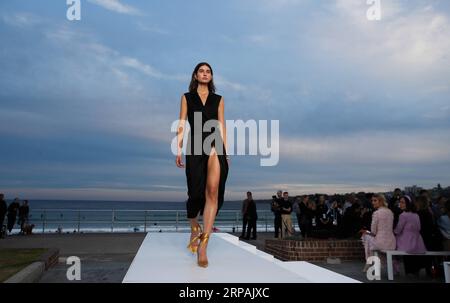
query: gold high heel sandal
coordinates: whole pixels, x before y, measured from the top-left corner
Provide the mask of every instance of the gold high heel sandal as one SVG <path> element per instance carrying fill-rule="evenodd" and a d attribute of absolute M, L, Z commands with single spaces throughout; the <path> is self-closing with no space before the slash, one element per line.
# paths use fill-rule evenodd
<path fill-rule="evenodd" d="M 202 233 L 199 238 L 200 239 L 199 248 L 202 244 L 205 248 L 210 236 L 210 233 Z M 202 261 L 201 262 L 198 258 L 197 263 L 198 261 L 198 266 L 206 268 L 207 266 L 208 268 L 208 260 Z M 199 255 L 198 254 L 198 249 L 197 252 L 197 259 Z"/>
<path fill-rule="evenodd" d="M 197 225 L 195 226 L 191 226 L 191 233 L 197 233 L 197 234 L 189 243 L 187 247 L 189 251 L 191 251 L 193 254 L 197 252 L 198 245 L 195 245 L 200 238 L 202 231 L 201 225 L 197 223 Z"/>

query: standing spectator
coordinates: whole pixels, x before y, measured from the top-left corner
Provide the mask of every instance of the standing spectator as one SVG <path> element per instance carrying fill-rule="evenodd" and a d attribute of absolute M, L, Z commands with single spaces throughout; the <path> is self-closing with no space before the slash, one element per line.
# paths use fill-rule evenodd
<path fill-rule="evenodd" d="M 311 234 L 312 224 L 313 212 L 309 205 L 309 198 L 307 195 L 303 195 L 301 203 L 299 204 L 300 212 L 300 230 L 303 238 L 306 239 Z"/>
<path fill-rule="evenodd" d="M 313 201 L 308 197 L 308 206 L 310 210 L 312 219 L 312 228 L 315 229 L 317 225 L 317 210 L 316 203 Z"/>
<path fill-rule="evenodd" d="M 329 215 L 328 216 L 329 212 L 327 205 L 326 207 L 325 200 L 319 198 L 316 207 L 316 219 L 317 225 L 315 235 L 320 238 L 327 238 L 330 236 L 330 232 L 332 225 L 332 219 Z"/>
<path fill-rule="evenodd" d="M 298 226 L 300 230 L 300 208 L 301 198 L 300 196 L 296 196 L 293 205 L 293 211 L 296 215 Z"/>
<path fill-rule="evenodd" d="M 326 195 L 320 195 L 318 200 L 320 204 L 321 203 L 322 203 L 326 205 L 327 209 L 330 209 L 332 205 L 332 202 L 329 200 L 328 199 Z"/>
<path fill-rule="evenodd" d="M 9 232 L 10 234 L 16 222 L 17 214 L 19 207 L 20 207 L 19 200 L 18 198 L 15 198 L 11 204 L 9 206 L 7 210 L 8 212 L 7 216 L 8 220 L 7 228 Z"/>
<path fill-rule="evenodd" d="M 248 217 L 247 213 L 248 209 L 249 200 L 251 197 L 251 193 L 249 192 L 247 192 L 247 197 L 243 202 L 241 213 L 243 222 L 242 231 L 240 238 L 245 238 L 245 235 L 248 222 Z"/>
<path fill-rule="evenodd" d="M 332 202 L 328 200 L 327 196 L 325 195 L 320 194 L 318 195 L 317 196 L 317 205 L 322 204 L 324 204 L 328 210 L 329 208 L 330 210 L 332 203 Z"/>
<path fill-rule="evenodd" d="M 420 232 L 421 227 L 420 224 L 420 219 L 415 210 L 414 205 L 411 199 L 408 195 L 406 195 L 400 198 L 399 207 L 402 211 L 399 217 L 399 221 L 394 231 L 396 238 L 396 250 L 405 251 L 409 253 L 426 253 L 426 248 Z M 417 274 L 421 267 L 418 259 L 413 256 L 405 256 L 403 257 L 406 274 L 412 273 L 413 274 Z"/>
<path fill-rule="evenodd" d="M 372 206 L 371 199 L 373 195 L 373 193 L 366 193 L 364 196 L 363 200 L 359 200 L 361 201 L 361 206 L 364 208 L 372 209 Z"/>
<path fill-rule="evenodd" d="M 289 200 L 289 197 L 288 192 L 284 192 L 283 195 L 283 200 L 281 203 L 282 228 L 282 238 L 293 236 L 294 232 L 292 224 L 291 216 L 292 210 L 292 204 Z"/>
<path fill-rule="evenodd" d="M 415 202 L 415 206 L 420 219 L 421 231 L 421 235 L 423 239 L 425 246 L 428 251 L 438 251 L 442 250 L 442 236 L 438 228 L 434 223 L 432 213 L 429 206 L 429 200 L 426 193 L 418 196 Z M 437 260 L 432 256 L 421 257 L 423 264 L 422 262 L 422 266 L 426 268 L 427 275 L 432 277 L 433 273 L 432 269 L 433 265 L 436 269 L 437 264 Z"/>
<path fill-rule="evenodd" d="M 365 192 L 360 192 L 356 195 L 357 199 L 357 200 L 361 207 L 365 207 L 363 206 L 367 205 L 367 201 L 366 198 L 367 196 Z"/>
<path fill-rule="evenodd" d="M 253 193 L 249 192 L 247 193 L 248 199 L 247 209 L 246 213 L 248 225 L 247 230 L 246 239 L 250 239 L 250 235 L 252 231 L 252 240 L 256 240 L 257 228 L 257 219 L 258 219 L 257 215 L 257 211 L 256 204 L 252 197 L 252 194 Z"/>
<path fill-rule="evenodd" d="M 438 228 L 434 223 L 432 213 L 429 206 L 429 201 L 426 195 L 421 195 L 416 198 L 415 206 L 420 219 L 421 229 L 421 234 L 425 244 L 427 250 L 432 251 L 438 251 L 442 250 L 442 237 L 440 232 Z"/>
<path fill-rule="evenodd" d="M 394 191 L 393 195 L 389 201 L 389 206 L 388 204 L 389 209 L 393 212 L 394 216 L 394 228 L 395 228 L 398 222 L 401 211 L 402 212 L 400 208 L 399 207 L 400 200 L 402 196 L 402 191 L 398 188 L 397 187 Z"/>
<path fill-rule="evenodd" d="M 430 207 L 431 205 L 431 194 L 428 190 L 424 189 L 423 189 L 419 191 L 419 196 L 421 196 L 425 198 L 427 202 L 427 206 Z"/>
<path fill-rule="evenodd" d="M 361 208 L 356 195 L 353 194 L 348 197 L 348 201 L 349 205 L 344 212 L 343 219 L 343 231 L 346 237 L 355 237 L 361 229 L 362 226 L 361 221 Z"/>
<path fill-rule="evenodd" d="M 356 201 L 356 195 L 353 193 L 350 194 L 345 196 L 345 201 L 343 209 L 344 209 L 344 215 L 348 208 L 352 207 L 352 206 Z"/>
<path fill-rule="evenodd" d="M 283 199 L 282 198 L 282 192 L 280 189 L 277 193 L 277 196 L 272 196 L 272 200 L 271 209 L 274 214 L 274 220 L 275 238 L 278 238 L 280 232 L 282 228 L 281 225 L 282 221 L 281 216 L 281 203 Z"/>
<path fill-rule="evenodd" d="M 373 251 L 378 250 L 394 250 L 396 246 L 396 239 L 393 232 L 393 220 L 394 220 L 392 211 L 387 207 L 388 205 L 383 194 L 375 194 L 372 199 L 373 208 L 377 210 L 373 213 L 371 227 L 371 231 L 362 230 L 362 239 L 364 246 L 366 259 L 373 255 Z M 371 265 L 367 263 L 362 271 L 366 272 Z"/>
<path fill-rule="evenodd" d="M 390 198 L 388 206 L 391 210 L 395 207 L 399 207 L 400 200 L 403 195 L 403 194 L 400 188 L 396 188 L 393 193 L 392 197 Z"/>
<path fill-rule="evenodd" d="M 366 230 L 370 229 L 371 225 L 372 218 L 373 212 L 373 207 L 371 203 L 371 198 L 372 200 L 373 193 L 368 193 L 367 195 L 366 193 L 366 198 L 368 202 L 368 203 L 363 204 L 360 215 L 362 229 L 366 229 Z M 370 200 L 370 205 L 369 203 Z"/>
<path fill-rule="evenodd" d="M 450 201 L 447 201 L 445 207 L 445 213 L 438 219 L 437 223 L 443 237 L 443 249 L 446 251 L 450 251 Z"/>
<path fill-rule="evenodd" d="M 331 206 L 327 214 L 330 219 L 331 223 L 331 234 L 333 237 L 340 238 L 344 237 L 343 228 L 342 217 L 343 219 L 343 210 L 339 203 L 335 200 L 331 205 Z"/>
<path fill-rule="evenodd" d="M 18 223 L 21 229 L 21 233 L 25 232 L 24 231 L 24 228 L 28 223 L 29 209 L 28 200 L 24 200 L 21 206 L 20 206 L 18 210 L 19 218 Z"/>
<path fill-rule="evenodd" d="M 4 194 L 2 193 L 0 193 L 0 237 L 3 236 L 3 231 L 4 219 L 7 212 L 7 205 L 5 200 L 4 199 Z"/>
<path fill-rule="evenodd" d="M 445 205 L 447 201 L 447 199 L 445 196 L 441 196 L 434 202 L 432 202 L 431 208 L 435 222 L 443 215 L 445 215 L 446 211 L 445 210 Z"/>

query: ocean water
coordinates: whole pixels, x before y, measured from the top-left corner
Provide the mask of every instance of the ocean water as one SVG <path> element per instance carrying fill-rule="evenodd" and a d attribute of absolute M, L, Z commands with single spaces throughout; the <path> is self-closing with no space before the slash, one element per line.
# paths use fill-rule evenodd
<path fill-rule="evenodd" d="M 35 225 L 33 232 L 38 233 L 62 233 L 107 232 L 165 232 L 190 231 L 189 222 L 186 216 L 186 202 L 169 202 L 157 201 L 147 202 L 125 201 L 45 200 L 29 200 L 30 211 L 29 223 Z M 242 220 L 240 212 L 242 205 L 241 201 L 225 201 L 217 217 L 214 226 L 220 231 L 233 231 L 237 232 L 241 230 Z M 257 203 L 258 213 L 258 229 L 268 230 L 273 229 L 273 216 L 267 203 Z M 18 232 L 18 225 L 12 232 Z"/>
<path fill-rule="evenodd" d="M 154 201 L 143 202 L 139 201 L 115 201 L 83 200 L 29 200 L 30 208 L 43 209 L 91 209 L 112 210 L 112 209 L 121 210 L 185 210 L 186 206 L 185 202 L 176 202 Z M 222 209 L 235 210 L 239 210 L 242 204 L 238 201 L 228 201 L 223 204 Z"/>

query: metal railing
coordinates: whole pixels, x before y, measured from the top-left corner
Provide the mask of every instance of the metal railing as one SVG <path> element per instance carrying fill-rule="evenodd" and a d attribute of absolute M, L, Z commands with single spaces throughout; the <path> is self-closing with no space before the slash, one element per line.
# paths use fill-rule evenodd
<path fill-rule="evenodd" d="M 63 233 L 72 232 L 139 232 L 186 231 L 190 230 L 190 226 L 186 211 L 180 210 L 144 210 L 110 209 L 111 210 L 100 209 L 31 209 L 29 217 L 29 223 L 35 225 L 34 232 L 40 232 L 44 233 L 55 232 Z M 240 232 L 242 228 L 242 218 L 240 210 L 221 210 L 216 218 L 214 226 L 221 231 Z M 274 214 L 270 211 L 258 211 L 257 230 L 273 231 Z"/>

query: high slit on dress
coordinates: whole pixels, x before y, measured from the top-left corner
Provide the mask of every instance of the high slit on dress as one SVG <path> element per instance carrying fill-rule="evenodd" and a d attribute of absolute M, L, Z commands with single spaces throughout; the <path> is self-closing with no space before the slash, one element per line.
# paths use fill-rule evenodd
<path fill-rule="evenodd" d="M 198 214 L 202 215 L 206 201 L 205 193 L 207 180 L 208 166 L 209 155 L 210 151 L 204 152 L 203 147 L 206 138 L 213 133 L 218 124 L 209 131 L 203 131 L 203 127 L 207 121 L 214 120 L 218 121 L 218 112 L 221 96 L 211 92 L 210 91 L 204 105 L 196 90 L 195 92 L 189 92 L 184 94 L 187 102 L 187 115 L 190 128 L 185 158 L 186 166 L 185 170 L 186 174 L 188 191 L 188 198 L 186 202 L 187 218 L 196 218 Z M 211 141 L 211 147 L 222 145 L 222 151 L 216 149 L 216 153 L 218 158 L 220 169 L 220 176 L 218 192 L 218 200 L 217 215 L 224 202 L 225 185 L 229 170 L 224 143 L 220 134 L 215 141 Z M 201 127 L 195 124 L 194 113 L 201 114 Z M 200 153 L 194 154 L 194 145 L 197 140 L 201 143 Z M 200 149 L 195 149 L 197 153 Z M 197 139 L 201 137 L 201 141 Z"/>

